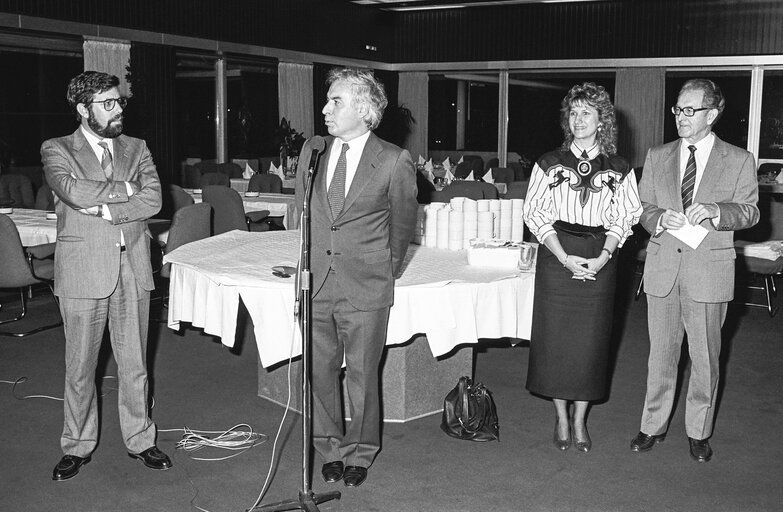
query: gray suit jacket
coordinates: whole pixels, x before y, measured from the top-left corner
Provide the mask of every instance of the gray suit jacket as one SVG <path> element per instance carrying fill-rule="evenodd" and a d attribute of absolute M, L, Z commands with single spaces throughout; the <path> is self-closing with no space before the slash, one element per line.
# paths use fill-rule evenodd
<path fill-rule="evenodd" d="M 75 298 L 105 298 L 111 294 L 118 280 L 120 264 L 120 232 L 124 235 L 128 259 L 138 282 L 144 290 L 154 289 L 150 260 L 150 234 L 146 221 L 161 209 L 161 187 L 153 160 L 143 140 L 122 135 L 114 140 L 113 181 L 107 181 L 97 158 L 80 128 L 70 135 L 45 141 L 40 148 L 45 177 L 55 196 L 55 210 L 57 214 L 57 244 L 55 256 L 55 293 L 60 296 Z M 94 206 L 106 203 L 113 219 L 111 223 L 99 217 L 82 214 L 76 210 Z M 131 182 L 136 192 L 129 198 L 124 181 Z"/>
<path fill-rule="evenodd" d="M 329 152 L 335 138 L 327 137 L 327 148 L 322 156 L 314 179 L 311 201 L 311 265 L 314 295 L 321 287 L 331 266 L 336 270 L 336 275 L 351 304 L 359 310 L 370 311 L 389 306 L 393 303 L 394 278 L 401 272 L 403 260 L 413 235 L 418 210 L 415 168 L 408 152 L 371 134 L 366 144 L 356 173 L 346 197 L 343 211 L 333 220 L 327 197 L 327 165 Z M 311 152 L 309 140 L 301 152 L 296 186 L 297 204 L 302 212 L 305 180 Z"/>
<path fill-rule="evenodd" d="M 697 203 L 717 203 L 720 210 L 719 224 L 716 229 L 709 219 L 700 224 L 710 231 L 696 250 L 692 249 L 665 230 L 659 237 L 653 236 L 648 245 L 644 276 L 645 292 L 652 296 L 663 297 L 670 293 L 678 276 L 697 302 L 727 302 L 733 299 L 735 261 L 736 255 L 733 243 L 733 231 L 749 228 L 759 221 L 758 186 L 754 157 L 748 152 L 716 138 L 694 200 Z M 639 191 L 644 210 L 640 222 L 647 231 L 654 234 L 660 217 L 666 209 L 682 212 L 679 152 L 680 139 L 649 150 L 645 161 Z"/>

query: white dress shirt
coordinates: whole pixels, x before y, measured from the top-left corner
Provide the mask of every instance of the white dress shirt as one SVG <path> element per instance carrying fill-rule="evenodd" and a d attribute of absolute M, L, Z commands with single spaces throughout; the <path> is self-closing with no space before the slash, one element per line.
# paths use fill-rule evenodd
<path fill-rule="evenodd" d="M 346 153 L 346 170 L 345 193 L 347 195 L 356 172 L 366 143 L 370 135 L 371 131 L 367 131 L 366 133 L 347 142 L 344 141 L 339 138 L 335 138 L 330 151 L 327 167 L 327 189 L 331 183 L 342 148 L 344 143 L 349 144 L 349 149 Z"/>

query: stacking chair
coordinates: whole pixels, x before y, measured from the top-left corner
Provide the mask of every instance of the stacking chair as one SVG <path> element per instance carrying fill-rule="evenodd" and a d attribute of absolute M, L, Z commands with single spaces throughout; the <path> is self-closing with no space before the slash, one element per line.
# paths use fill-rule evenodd
<path fill-rule="evenodd" d="M 527 193 L 529 182 L 527 181 L 513 181 L 507 184 L 507 191 L 505 195 L 505 199 L 525 199 Z"/>
<path fill-rule="evenodd" d="M 200 169 L 193 165 L 185 165 L 185 188 L 196 189 L 201 188 L 201 173 Z"/>
<path fill-rule="evenodd" d="M 436 191 L 434 184 L 428 180 L 426 176 L 422 172 L 416 171 L 417 185 L 417 202 L 420 204 L 430 204 L 433 200 L 433 195 Z"/>
<path fill-rule="evenodd" d="M 463 180 L 467 178 L 472 171 L 472 162 L 466 160 L 458 164 L 457 164 L 453 171 L 453 176 L 457 179 Z M 475 179 L 475 173 L 474 176 Z"/>
<path fill-rule="evenodd" d="M 508 185 L 514 181 L 514 174 L 513 170 L 509 168 L 496 167 L 491 169 L 493 179 L 495 183 L 504 183 Z M 490 172 L 489 170 L 486 172 Z"/>
<path fill-rule="evenodd" d="M 210 237 L 210 216 L 212 208 L 210 204 L 206 203 L 199 203 L 182 207 L 175 212 L 172 221 L 167 242 L 163 252 L 164 255 L 185 244 Z M 170 263 L 166 263 L 161 266 L 160 276 L 168 279 L 170 275 Z"/>
<path fill-rule="evenodd" d="M 54 251 L 54 244 L 47 244 L 37 247 L 30 247 L 26 252 L 22 244 L 18 231 L 12 220 L 8 216 L 0 214 L 0 262 L 0 288 L 19 288 L 21 305 L 21 311 L 19 315 L 13 318 L 0 321 L 0 325 L 21 320 L 26 316 L 27 308 L 26 288 L 39 283 L 46 283 L 53 295 L 54 262 L 50 257 Z M 16 332 L 0 331 L 0 335 L 7 336 L 22 337 L 62 325 L 62 320 L 56 323 L 44 325 L 24 332 Z"/>
<path fill-rule="evenodd" d="M 495 168 L 499 167 L 499 159 L 497 158 L 490 158 L 487 162 L 485 171 L 488 171 Z"/>
<path fill-rule="evenodd" d="M 253 231 L 269 231 L 270 227 L 268 223 L 263 222 L 271 213 L 267 210 L 245 213 L 241 197 L 237 191 L 225 186 L 211 185 L 203 187 L 203 201 L 210 204 L 213 208 L 212 229 L 212 235 L 218 235 L 232 230 Z"/>
<path fill-rule="evenodd" d="M 174 213 L 175 212 L 184 207 L 194 204 L 194 200 L 192 196 L 186 192 L 185 192 L 183 188 L 177 185 L 172 184 L 169 188 L 172 200 Z"/>
<path fill-rule="evenodd" d="M 13 200 L 12 206 L 19 208 L 33 209 L 35 205 L 35 196 L 32 183 L 28 176 L 20 174 L 5 174 L 0 176 L 0 199 Z"/>
<path fill-rule="evenodd" d="M 54 196 L 53 192 L 45 181 L 41 186 L 36 193 L 34 209 L 49 211 L 54 211 Z"/>
<path fill-rule="evenodd" d="M 228 187 L 230 186 L 230 180 L 227 174 L 216 172 L 209 172 L 201 175 L 200 184 L 198 188 L 202 189 L 206 186 L 217 185 Z"/>
<path fill-rule="evenodd" d="M 737 284 L 743 284 L 747 290 L 765 291 L 765 302 L 753 302 L 749 299 L 745 302 L 737 302 L 742 305 L 766 309 L 770 317 L 774 317 L 779 309 L 774 299 L 777 295 L 775 278 L 783 275 L 783 257 L 774 260 L 770 260 L 748 256 L 744 252 L 744 247 L 752 242 L 740 240 L 734 242 L 737 253 L 736 267 L 737 273 Z M 761 279 L 762 285 L 756 284 Z"/>
<path fill-rule="evenodd" d="M 257 173 L 252 176 L 248 184 L 247 192 L 272 193 L 282 193 L 282 180 L 278 175 L 265 173 Z"/>
<path fill-rule="evenodd" d="M 474 173 L 474 176 L 479 176 L 483 175 L 485 169 L 484 162 L 483 158 L 478 155 L 463 155 L 463 162 L 469 162 L 471 169 Z"/>
<path fill-rule="evenodd" d="M 455 197 L 465 197 L 476 200 L 481 199 L 498 199 L 499 196 L 497 188 L 492 184 L 474 181 L 454 181 L 439 192 L 437 191 L 432 194 L 432 200 L 439 202 L 448 202 Z"/>

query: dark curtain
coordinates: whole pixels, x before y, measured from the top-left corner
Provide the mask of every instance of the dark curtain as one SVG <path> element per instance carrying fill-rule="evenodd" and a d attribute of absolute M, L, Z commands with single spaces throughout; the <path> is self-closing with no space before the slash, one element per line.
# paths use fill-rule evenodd
<path fill-rule="evenodd" d="M 642 166 L 648 149 L 663 142 L 663 124 L 665 117 L 665 68 L 617 68 L 615 85 L 615 105 L 619 128 L 618 143 L 618 154 L 628 159 L 632 167 L 637 169 Z M 637 170 L 637 178 L 641 177 Z"/>

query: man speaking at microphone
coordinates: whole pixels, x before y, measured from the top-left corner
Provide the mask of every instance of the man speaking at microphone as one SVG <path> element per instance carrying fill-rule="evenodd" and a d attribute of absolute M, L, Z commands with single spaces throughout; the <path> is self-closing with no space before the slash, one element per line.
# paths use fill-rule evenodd
<path fill-rule="evenodd" d="M 380 449 L 380 427 L 379 366 L 386 339 L 389 311 L 393 301 L 395 279 L 401 273 L 403 260 L 412 237 L 417 213 L 415 168 L 408 152 L 377 137 L 372 132 L 380 123 L 388 101 L 383 87 L 370 70 L 345 68 L 331 70 L 327 78 L 327 101 L 322 111 L 330 135 L 313 180 L 310 205 L 311 233 L 310 263 L 312 275 L 312 333 L 313 448 L 323 459 L 322 476 L 327 483 L 342 480 L 349 488 L 361 485 L 367 477 L 367 471 Z M 296 187 L 297 206 L 302 209 L 309 158 L 301 158 L 299 164 Z M 347 364 L 345 381 L 351 421 L 344 425 L 340 377 L 343 360 Z M 317 144 L 310 139 L 304 146 L 301 155 L 308 156 Z"/>

